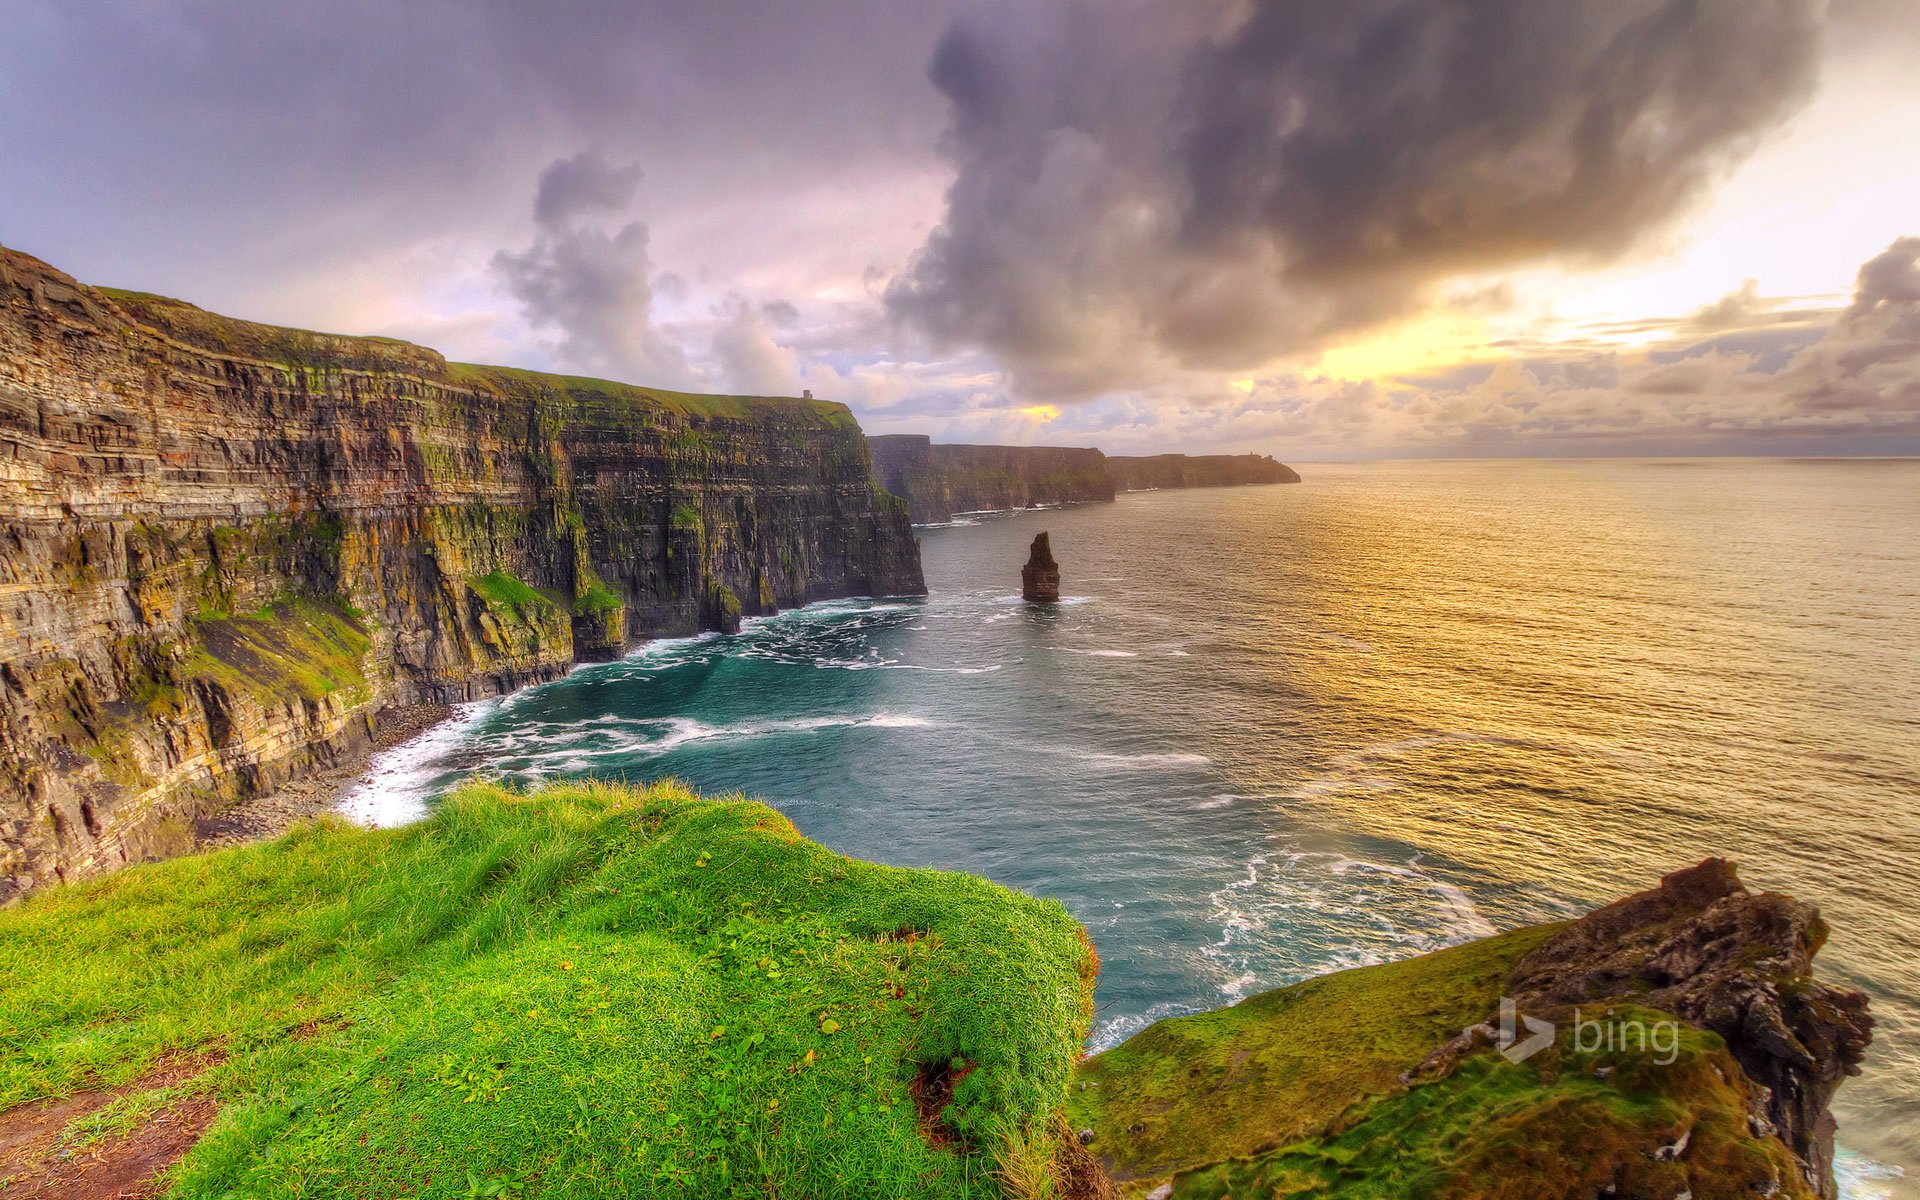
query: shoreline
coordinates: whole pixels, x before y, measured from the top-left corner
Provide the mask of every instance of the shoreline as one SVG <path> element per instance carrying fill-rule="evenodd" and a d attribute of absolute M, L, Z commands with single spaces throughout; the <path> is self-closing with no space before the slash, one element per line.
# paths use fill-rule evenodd
<path fill-rule="evenodd" d="M 343 751 L 337 762 L 290 780 L 276 788 L 194 821 L 194 842 L 189 854 L 268 840 L 282 834 L 304 818 L 331 811 L 353 786 L 364 778 L 374 756 L 411 741 L 452 719 L 457 713 L 452 705 L 424 703 L 386 706 L 378 715 L 376 736 Z"/>

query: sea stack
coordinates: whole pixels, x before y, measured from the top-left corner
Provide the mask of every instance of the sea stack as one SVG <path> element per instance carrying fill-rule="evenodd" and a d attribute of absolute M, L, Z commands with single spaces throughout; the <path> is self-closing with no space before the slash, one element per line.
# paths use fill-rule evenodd
<path fill-rule="evenodd" d="M 1056 603 L 1060 597 L 1060 574 L 1058 565 L 1051 554 L 1049 533 L 1043 531 L 1036 536 L 1031 544 L 1029 560 L 1022 569 L 1022 595 L 1026 601 L 1038 603 Z"/>

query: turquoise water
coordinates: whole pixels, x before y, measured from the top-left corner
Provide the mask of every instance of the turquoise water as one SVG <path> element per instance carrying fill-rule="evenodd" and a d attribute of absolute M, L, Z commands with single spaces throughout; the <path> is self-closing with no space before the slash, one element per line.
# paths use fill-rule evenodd
<path fill-rule="evenodd" d="M 655 643 L 626 659 L 484 706 L 391 756 L 347 806 L 374 821 L 410 820 L 461 776 L 681 778 L 704 790 L 764 796 L 814 839 L 864 859 L 969 870 L 1064 902 L 1089 927 L 1103 961 L 1094 1044 L 1106 1047 L 1161 1016 L 1209 1007 L 1330 969 L 1403 956 L 1517 924 L 1578 913 L 1712 852 L 1738 858 L 1748 879 L 1820 902 L 1836 927 L 1826 970 L 1870 989 L 1882 1025 L 1868 1075 L 1842 1090 L 1843 1142 L 1918 1175 L 1909 1150 L 1920 1138 L 1920 564 L 1920 462 L 1716 461 L 1390 463 L 1312 468 L 1301 486 L 1135 494 L 1111 504 L 989 517 L 921 531 L 929 598 L 828 603 L 753 623 L 738 637 Z M 1015 595 L 1028 540 L 1049 529 L 1070 599 L 1055 609 L 1027 607 Z"/>

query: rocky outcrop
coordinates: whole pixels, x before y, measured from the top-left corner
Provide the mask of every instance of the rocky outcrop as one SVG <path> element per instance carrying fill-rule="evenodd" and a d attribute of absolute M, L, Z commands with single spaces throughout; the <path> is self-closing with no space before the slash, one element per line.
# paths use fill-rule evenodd
<path fill-rule="evenodd" d="M 1124 491 L 1301 482 L 1298 473 L 1269 456 L 1248 453 L 1239 455 L 1201 455 L 1167 454 L 1151 456 L 1107 456 L 1107 462 L 1116 491 Z"/>
<path fill-rule="evenodd" d="M 827 597 L 924 591 L 905 506 L 875 486 L 865 440 L 844 406 L 794 399 L 699 396 L 510 369 L 451 364 L 431 350 L 387 339 L 338 337 L 226 319 L 165 298 L 87 288 L 33 258 L 0 249 L 0 897 L 186 848 L 193 820 L 336 757 L 369 735 L 387 704 L 477 698 L 562 674 L 576 660 L 610 657 L 645 636 L 737 627 L 740 617 Z"/>
<path fill-rule="evenodd" d="M 869 438 L 876 476 L 886 490 L 908 502 L 912 522 L 925 524 L 949 521 L 955 513 L 1024 508 L 1030 505 L 1113 500 L 1116 491 L 1103 454 L 1098 449 L 970 445 L 935 445 L 924 435 L 882 435 Z"/>
<path fill-rule="evenodd" d="M 1050 552 L 1050 536 L 1044 531 L 1036 535 L 1031 544 L 1029 559 L 1022 569 L 1022 596 L 1026 601 L 1038 603 L 1057 603 L 1060 598 L 1060 569 Z"/>
<path fill-rule="evenodd" d="M 1753 1128 L 1778 1135 L 1804 1167 L 1808 1184 L 1821 1196 L 1834 1196 L 1833 1153 L 1835 1123 L 1828 1108 L 1842 1079 L 1858 1073 L 1873 1027 L 1865 993 L 1814 980 L 1811 965 L 1829 932 L 1816 907 L 1775 892 L 1748 892 L 1726 860 L 1712 859 L 1666 876 L 1657 887 L 1591 913 L 1522 958 L 1511 973 L 1510 992 L 1521 1011 L 1553 1014 L 1618 1000 L 1655 1008 L 1719 1035 L 1748 1078 L 1762 1088 Z"/>
<path fill-rule="evenodd" d="M 1864 995 L 1813 979 L 1812 961 L 1827 933 L 1816 909 L 1781 894 L 1747 892 L 1728 863 L 1710 860 L 1575 922 L 1523 929 L 1397 962 L 1345 971 L 1257 995 L 1229 1008 L 1162 1021 L 1084 1063 L 1066 1111 L 1071 1126 L 1126 1194 L 1209 1200 L 1222 1196 L 1523 1196 L 1535 1200 L 1746 1200 L 1833 1197 L 1831 1100 L 1841 1079 L 1856 1071 L 1872 1030 Z"/>

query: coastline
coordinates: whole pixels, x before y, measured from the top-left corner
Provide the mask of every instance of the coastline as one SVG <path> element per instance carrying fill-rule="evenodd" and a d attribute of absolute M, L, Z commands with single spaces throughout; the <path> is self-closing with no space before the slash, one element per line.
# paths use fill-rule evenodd
<path fill-rule="evenodd" d="M 364 778 L 375 756 L 417 739 L 456 716 L 456 708 L 445 704 L 424 703 L 388 706 L 378 714 L 376 736 L 356 744 L 328 767 L 295 778 L 267 793 L 247 799 L 216 814 L 195 820 L 193 853 L 267 840 L 281 835 L 301 819 L 334 810 L 347 793 Z"/>

